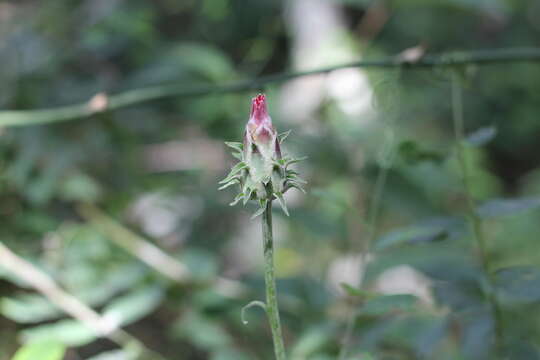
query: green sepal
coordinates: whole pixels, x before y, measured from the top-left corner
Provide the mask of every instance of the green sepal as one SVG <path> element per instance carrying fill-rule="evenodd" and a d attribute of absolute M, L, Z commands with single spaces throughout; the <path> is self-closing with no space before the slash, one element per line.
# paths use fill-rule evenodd
<path fill-rule="evenodd" d="M 280 144 L 288 137 L 292 130 L 288 130 L 288 131 L 282 133 L 278 135 L 278 140 Z"/>
<path fill-rule="evenodd" d="M 306 194 L 306 191 L 300 186 L 302 185 L 292 182 L 288 182 L 287 185 L 286 190 L 287 190 L 291 188 L 295 188 L 299 190 L 303 193 Z"/>
<path fill-rule="evenodd" d="M 300 184 L 307 184 L 307 181 L 306 181 L 295 175 L 289 175 L 285 178 L 289 181 L 296 182 Z"/>
<path fill-rule="evenodd" d="M 274 193 L 278 202 L 286 216 L 289 216 L 289 213 L 282 193 L 278 192 Z"/>
<path fill-rule="evenodd" d="M 267 202 L 269 200 L 265 199 L 261 199 L 260 201 L 259 199 L 260 207 L 252 216 L 251 219 L 254 219 L 260 215 L 265 211 Z"/>
<path fill-rule="evenodd" d="M 299 173 L 293 170 L 288 169 L 287 171 L 286 169 L 286 174 L 287 176 L 292 175 L 298 176 L 299 174 Z"/>
<path fill-rule="evenodd" d="M 218 190 L 222 190 L 226 188 L 235 184 L 239 184 L 240 182 L 241 181 L 237 178 L 235 178 L 230 181 L 222 186 L 218 188 Z"/>
<path fill-rule="evenodd" d="M 226 183 L 232 180 L 235 176 L 238 173 L 242 170 L 248 167 L 248 165 L 247 164 L 243 162 L 239 162 L 233 167 L 227 177 L 219 182 L 219 184 Z"/>
<path fill-rule="evenodd" d="M 232 152 L 231 155 L 237 159 L 241 161 L 245 160 L 244 159 L 243 153 L 241 151 L 240 153 L 236 152 Z"/>
<path fill-rule="evenodd" d="M 287 161 L 285 161 L 285 167 L 286 167 L 290 165 L 307 159 L 307 156 L 303 156 L 305 157 L 295 158 L 287 159 Z"/>
<path fill-rule="evenodd" d="M 233 206 L 237 204 L 238 202 L 244 198 L 244 193 L 242 192 L 243 193 L 239 193 L 235 198 L 229 205 L 229 206 Z"/>
<path fill-rule="evenodd" d="M 225 146 L 226 145 L 231 148 L 240 152 L 241 154 L 243 151 L 243 143 L 239 142 L 225 142 Z"/>
<path fill-rule="evenodd" d="M 243 205 L 244 205 L 250 200 L 252 195 L 255 190 L 254 188 L 247 188 L 247 191 L 245 191 L 246 196 L 244 196 Z"/>

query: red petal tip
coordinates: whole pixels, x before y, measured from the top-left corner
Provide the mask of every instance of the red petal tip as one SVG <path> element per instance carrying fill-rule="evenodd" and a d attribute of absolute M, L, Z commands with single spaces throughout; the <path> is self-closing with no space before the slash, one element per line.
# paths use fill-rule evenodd
<path fill-rule="evenodd" d="M 258 122 L 262 121 L 263 117 L 268 115 L 267 114 L 266 103 L 266 98 L 264 94 L 258 94 L 257 96 L 252 99 L 252 104 L 251 109 L 250 116 L 256 118 L 254 119 Z"/>

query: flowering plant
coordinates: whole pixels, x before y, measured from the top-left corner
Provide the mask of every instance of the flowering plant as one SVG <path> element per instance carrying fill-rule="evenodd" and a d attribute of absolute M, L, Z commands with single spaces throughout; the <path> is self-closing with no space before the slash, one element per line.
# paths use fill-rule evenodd
<path fill-rule="evenodd" d="M 245 309 L 254 306 L 262 307 L 266 312 L 271 328 L 275 354 L 277 360 L 285 360 L 286 356 L 280 321 L 277 299 L 277 293 L 275 281 L 273 255 L 272 212 L 272 201 L 276 199 L 285 213 L 289 214 L 282 194 L 291 188 L 297 188 L 304 192 L 300 184 L 306 183 L 299 178 L 297 173 L 289 168 L 290 165 L 303 159 L 282 156 L 281 145 L 290 132 L 283 133 L 278 135 L 273 125 L 267 109 L 266 99 L 263 94 L 258 94 L 252 101 L 250 116 L 245 130 L 243 143 L 235 142 L 226 142 L 228 146 L 234 149 L 233 155 L 240 160 L 231 170 L 227 177 L 221 182 L 220 190 L 235 184 L 239 185 L 240 192 L 230 205 L 234 205 L 242 200 L 244 205 L 250 200 L 258 201 L 259 208 L 252 217 L 263 214 L 262 227 L 263 243 L 265 266 L 266 302 L 252 301 L 242 309 L 242 321 Z"/>

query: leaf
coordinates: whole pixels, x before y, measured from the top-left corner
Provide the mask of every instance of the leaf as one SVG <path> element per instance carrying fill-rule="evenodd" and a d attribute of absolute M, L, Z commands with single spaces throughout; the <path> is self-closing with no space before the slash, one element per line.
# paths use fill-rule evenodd
<path fill-rule="evenodd" d="M 437 152 L 431 150 L 427 150 L 423 148 L 417 143 L 411 140 L 407 140 L 402 142 L 398 146 L 398 152 L 403 159 L 409 164 L 414 165 L 426 161 L 440 163 L 445 157 Z"/>
<path fill-rule="evenodd" d="M 244 353 L 238 350 L 233 349 L 229 348 L 221 348 L 213 352 L 211 358 L 208 360 L 248 360 L 253 359 Z"/>
<path fill-rule="evenodd" d="M 62 360 L 66 349 L 64 345 L 58 342 L 40 342 L 27 344 L 18 349 L 11 360 Z"/>
<path fill-rule="evenodd" d="M 260 206 L 258 210 L 253 214 L 251 218 L 252 220 L 259 216 L 259 215 L 263 214 L 266 209 L 266 206 L 267 200 L 260 200 Z"/>
<path fill-rule="evenodd" d="M 494 126 L 490 126 L 486 127 L 483 127 L 468 135 L 465 139 L 466 143 L 471 146 L 480 146 L 484 145 L 494 139 L 497 134 L 497 128 Z"/>
<path fill-rule="evenodd" d="M 246 194 L 246 196 L 244 196 L 243 205 L 244 205 L 250 200 L 252 195 L 255 190 L 254 188 L 248 188 Z"/>
<path fill-rule="evenodd" d="M 231 155 L 240 161 L 243 161 L 244 160 L 243 155 L 243 153 L 242 153 L 235 152 L 231 153 Z"/>
<path fill-rule="evenodd" d="M 240 142 L 225 142 L 225 146 L 226 145 L 231 148 L 240 152 L 243 152 L 243 144 Z"/>
<path fill-rule="evenodd" d="M 158 285 L 137 290 L 127 294 L 114 300 L 108 305 L 106 307 L 103 314 L 104 318 L 117 325 L 122 326 L 132 323 L 141 319 L 156 309 L 159 305 L 163 297 L 163 291 Z"/>
<path fill-rule="evenodd" d="M 282 133 L 278 135 L 278 140 L 280 144 L 289 136 L 292 131 L 293 130 L 289 130 L 287 131 Z"/>
<path fill-rule="evenodd" d="M 233 167 L 227 177 L 219 182 L 219 184 L 226 183 L 232 180 L 236 174 L 247 167 L 247 164 L 243 162 L 239 162 Z"/>
<path fill-rule="evenodd" d="M 255 300 L 256 301 L 252 301 L 246 305 L 242 307 L 241 312 L 241 320 L 244 325 L 248 325 L 248 321 L 246 320 L 245 319 L 245 311 L 252 307 L 258 306 L 258 307 L 262 308 L 265 312 L 267 311 L 266 306 L 266 305 L 264 302 Z"/>
<path fill-rule="evenodd" d="M 330 342 L 333 336 L 334 329 L 328 326 L 321 326 L 309 327 L 307 331 L 303 331 L 290 351 L 290 359 L 321 359 L 315 356 L 322 351 Z"/>
<path fill-rule="evenodd" d="M 222 81 L 234 77 L 235 72 L 232 63 L 225 53 L 218 48 L 207 44 L 199 43 L 183 43 L 171 48 L 166 56 L 176 62 L 176 66 L 188 70 L 193 73 L 198 74 L 212 81 Z"/>
<path fill-rule="evenodd" d="M 341 282 L 343 283 L 340 283 L 341 286 L 349 296 L 359 297 L 367 299 L 376 297 L 378 295 L 372 292 L 362 290 L 353 286 L 349 284 L 345 283 Z"/>
<path fill-rule="evenodd" d="M 123 350 L 112 350 L 110 351 L 106 351 L 99 354 L 88 359 L 86 360 L 134 360 L 137 358 Z"/>
<path fill-rule="evenodd" d="M 53 305 L 45 298 L 39 295 L 31 294 L 26 294 L 13 297 L 7 297 L 0 299 L 0 314 L 11 320 L 21 323 L 34 323 L 58 317 L 62 313 L 59 309 Z"/>
<path fill-rule="evenodd" d="M 495 286 L 497 295 L 500 300 L 501 301 L 508 304 L 523 304 L 536 303 L 540 302 L 540 267 L 530 266 L 516 266 L 499 270 L 495 274 Z"/>
<path fill-rule="evenodd" d="M 218 190 L 222 190 L 227 188 L 235 184 L 236 184 L 240 183 L 239 179 L 234 179 L 230 181 L 222 186 L 218 188 Z"/>
<path fill-rule="evenodd" d="M 299 190 L 303 193 L 306 194 L 306 192 L 302 187 L 301 185 L 293 182 L 288 181 L 290 182 L 287 182 L 287 189 L 291 188 L 295 188 Z"/>
<path fill-rule="evenodd" d="M 374 246 L 374 250 L 379 251 L 386 249 L 393 246 L 415 242 L 433 241 L 445 239 L 448 235 L 447 231 L 444 225 L 437 224 L 433 225 L 425 225 L 411 226 L 406 228 L 393 231 L 383 236 L 377 240 Z"/>
<path fill-rule="evenodd" d="M 25 342 L 59 342 L 67 346 L 81 346 L 89 343 L 93 341 L 99 336 L 95 331 L 87 327 L 78 321 L 70 319 L 65 319 L 51 324 L 47 324 L 33 327 L 22 330 L 22 337 Z"/>
<path fill-rule="evenodd" d="M 182 338 L 188 339 L 191 343 L 199 348 L 209 350 L 215 350 L 224 348 L 229 346 L 232 341 L 231 337 L 227 331 L 222 326 L 220 321 L 209 316 L 191 310 L 190 312 L 184 313 L 181 318 L 173 327 L 173 331 L 178 336 Z"/>
<path fill-rule="evenodd" d="M 307 184 L 307 181 L 306 181 L 301 178 L 300 178 L 296 175 L 288 175 L 287 174 L 286 179 L 289 180 L 296 182 L 300 184 Z"/>
<path fill-rule="evenodd" d="M 285 161 L 284 162 L 285 167 L 289 167 L 288 166 L 293 164 L 307 159 L 309 157 L 305 156 L 304 157 L 296 158 L 289 159 Z"/>
<path fill-rule="evenodd" d="M 387 295 L 379 296 L 370 300 L 368 300 L 360 310 L 361 315 L 365 315 L 378 316 L 396 312 L 407 312 L 413 310 L 417 302 L 417 298 L 415 296 L 408 294 L 398 294 L 394 295 Z"/>
<path fill-rule="evenodd" d="M 501 216 L 507 216 L 514 215 L 540 208 L 540 197 L 531 197 L 529 198 L 503 199 L 498 199 L 490 200 L 477 207 L 477 214 L 483 218 L 489 218 Z"/>
<path fill-rule="evenodd" d="M 78 173 L 68 176 L 63 182 L 59 190 L 62 198 L 69 201 L 94 202 L 98 200 L 102 192 L 102 190 L 97 182 L 89 176 L 83 173 Z"/>
<path fill-rule="evenodd" d="M 419 271 L 425 275 L 435 280 L 450 281 L 478 281 L 480 276 L 475 260 L 471 254 L 464 254 L 462 247 L 455 243 L 451 242 L 431 242 L 419 244 L 416 246 L 408 246 L 388 248 L 377 253 L 377 261 L 373 262 L 367 267 L 365 277 L 366 282 L 372 281 L 378 276 L 388 269 L 402 265 L 408 265 Z"/>
<path fill-rule="evenodd" d="M 229 206 L 233 206 L 237 204 L 239 201 L 243 199 L 244 195 L 244 193 L 239 193 L 229 205 Z"/>
<path fill-rule="evenodd" d="M 283 211 L 286 215 L 287 216 L 289 216 L 289 213 L 286 205 L 285 200 L 282 193 L 275 193 L 276 198 Z"/>

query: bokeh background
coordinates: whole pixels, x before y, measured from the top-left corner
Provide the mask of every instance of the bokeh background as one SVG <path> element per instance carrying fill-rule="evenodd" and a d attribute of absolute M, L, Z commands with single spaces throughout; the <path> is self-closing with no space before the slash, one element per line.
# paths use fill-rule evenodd
<path fill-rule="evenodd" d="M 250 99 L 262 90 L 267 94 L 271 114 L 278 131 L 293 130 L 284 147 L 287 153 L 310 158 L 295 167 L 308 182 L 306 195 L 292 190 L 287 194 L 290 218 L 275 210 L 276 263 L 280 306 L 286 345 L 291 360 L 346 359 L 524 359 L 540 359 L 540 199 L 540 65 L 524 62 L 454 68 L 348 68 L 234 92 L 168 96 L 107 111 L 110 95 L 152 86 L 187 89 L 221 85 L 286 71 L 303 71 L 361 59 L 376 59 L 393 55 L 414 62 L 426 54 L 540 45 L 540 1 L 534 0 L 256 0 L 154 0 L 16 0 L 0 2 L 0 118 L 4 121 L 15 116 L 6 110 L 35 110 L 80 104 L 99 111 L 67 121 L 11 127 L 0 123 L 0 240 L 5 247 L 0 253 L 0 359 L 26 360 L 124 360 L 137 358 L 241 360 L 273 359 L 270 331 L 261 309 L 246 311 L 247 325 L 240 320 L 240 309 L 251 300 L 264 300 L 260 220 L 249 220 L 256 207 L 227 206 L 236 193 L 229 189 L 217 192 L 217 183 L 234 163 L 223 141 L 240 141 L 249 111 Z M 32 269 L 48 274 L 57 287 L 94 310 L 111 329 L 123 328 L 123 336 L 104 336 L 49 301 L 31 281 L 51 290 Z M 452 118 L 451 77 L 463 92 L 464 136 L 456 140 Z M 460 148 L 465 159 L 470 192 L 464 189 L 458 156 Z M 485 248 L 480 249 L 470 223 L 480 225 Z M 50 121 L 63 117 L 63 113 L 47 113 Z"/>

